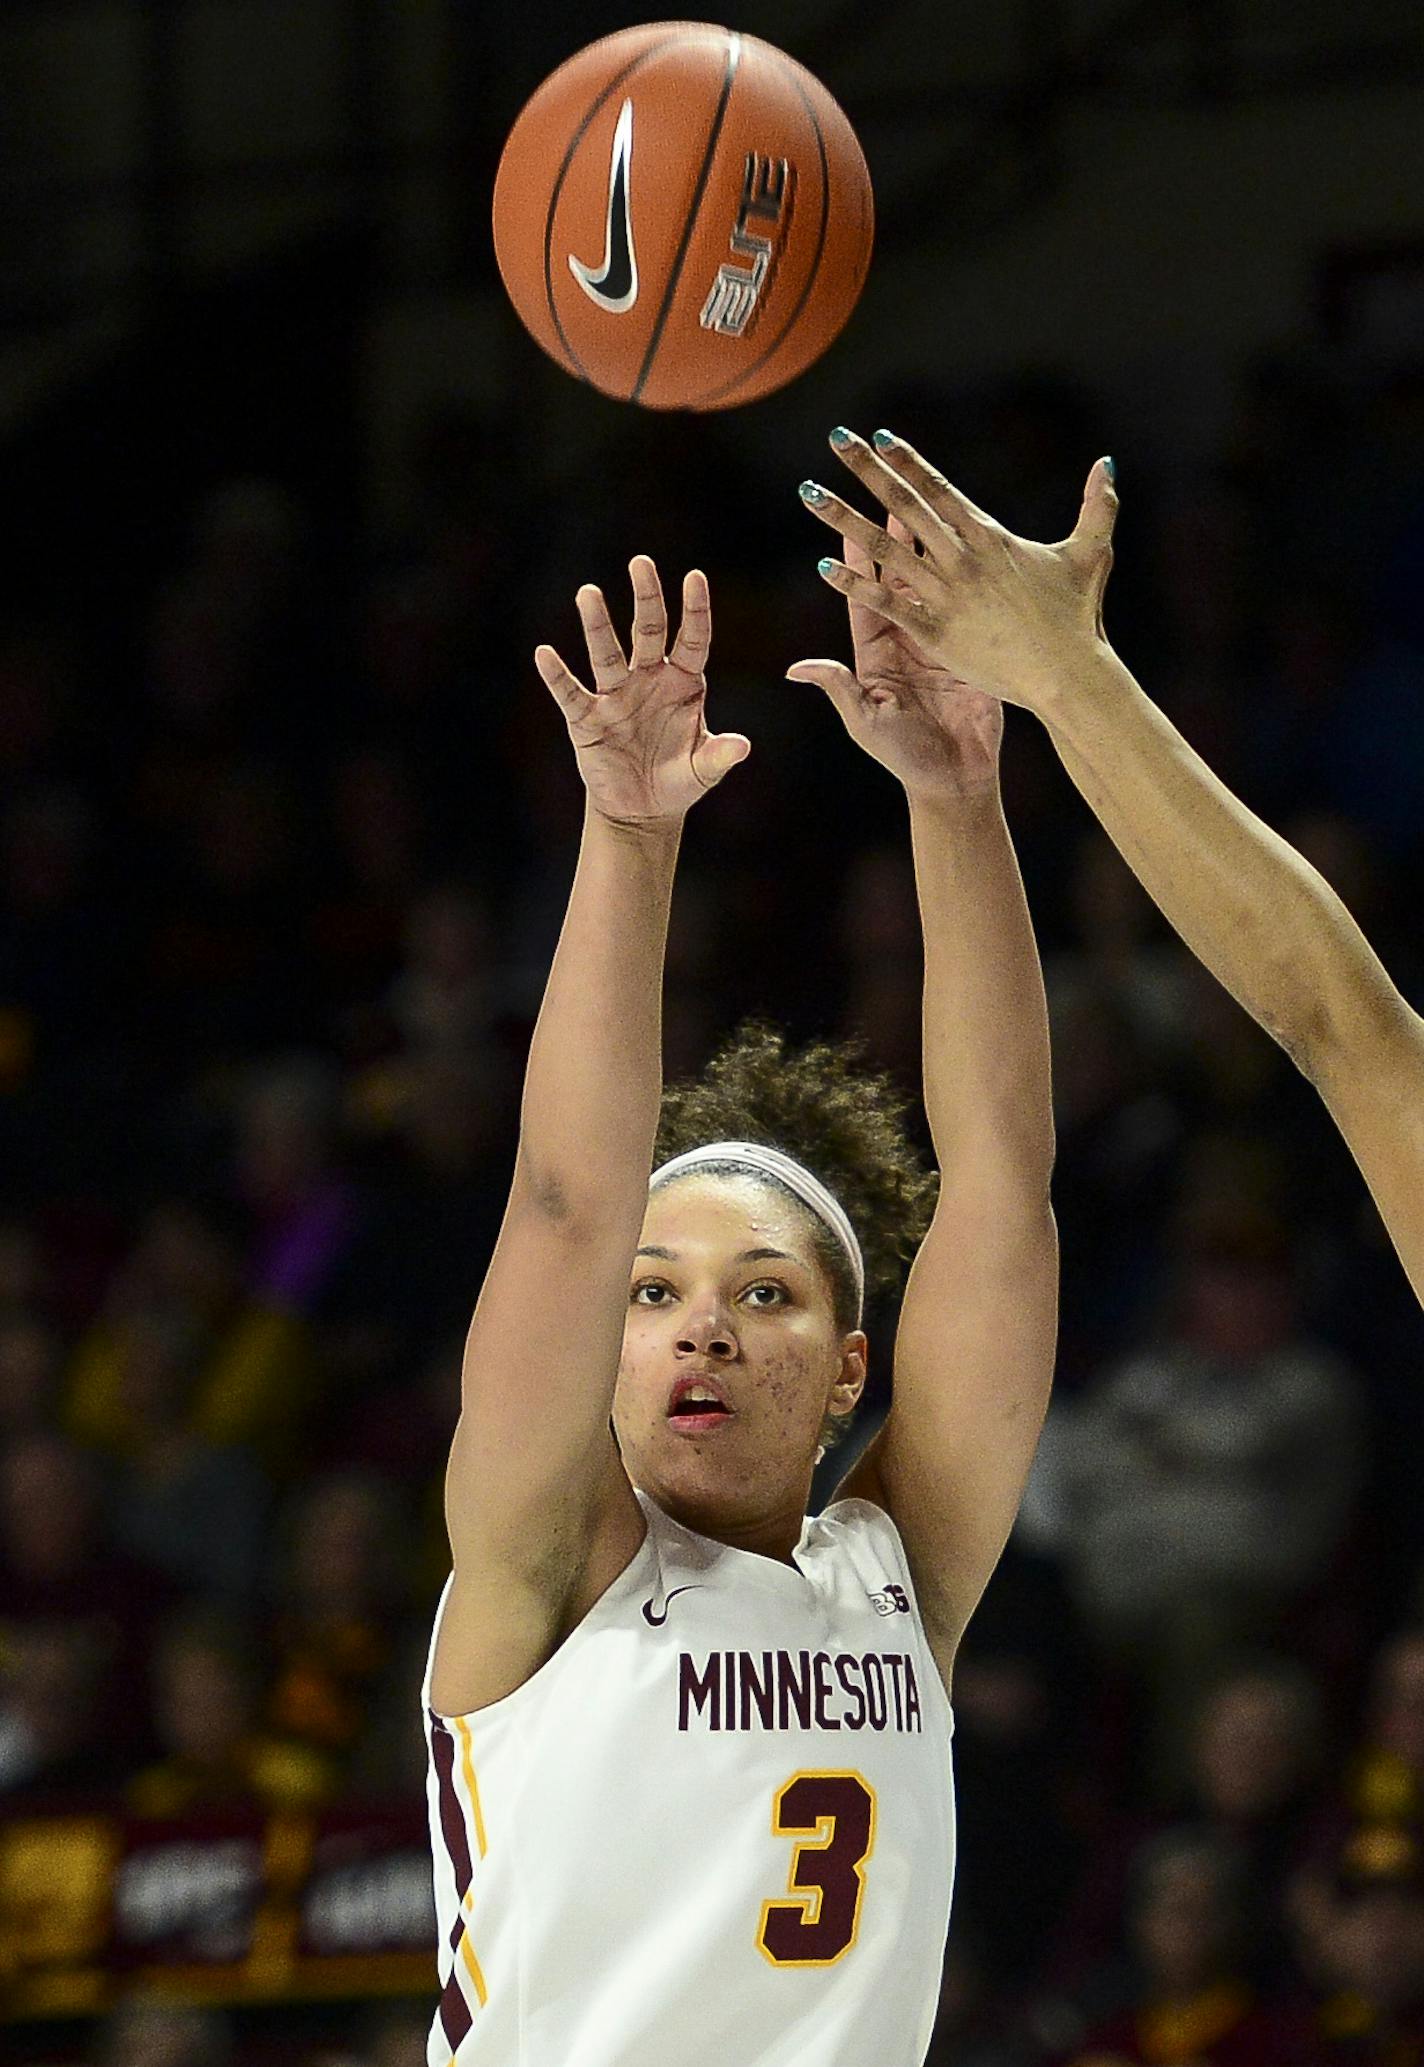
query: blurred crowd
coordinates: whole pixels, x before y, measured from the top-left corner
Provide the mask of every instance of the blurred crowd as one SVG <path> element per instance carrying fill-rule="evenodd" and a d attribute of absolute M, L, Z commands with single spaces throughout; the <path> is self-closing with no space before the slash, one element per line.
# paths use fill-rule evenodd
<path fill-rule="evenodd" d="M 572 590 L 597 579 L 625 618 L 627 556 L 651 550 L 671 596 L 686 565 L 709 569 L 715 625 L 708 722 L 752 737 L 753 757 L 689 820 L 667 954 L 666 1070 L 691 1073 L 744 1011 L 762 1009 L 798 1034 L 865 1035 L 871 1060 L 919 1086 L 919 936 L 902 800 L 786 665 L 846 645 L 836 601 L 813 575 L 822 539 L 727 421 L 666 422 L 631 420 L 581 476 L 552 488 L 533 473 L 510 424 L 445 403 L 411 431 L 411 521 L 362 556 L 334 552 L 327 514 L 272 477 L 208 483 L 146 589 L 77 622 L 10 616 L 0 642 L 0 1817 L 106 1800 L 146 1815 L 421 1794 L 418 1683 L 447 1556 L 440 1499 L 465 1327 L 505 1203 L 526 1047 L 571 881 L 583 800 L 561 719 L 528 657 L 541 638 L 582 666 Z M 1019 1526 L 965 1645 L 954 1691 L 962 1856 L 933 2067 L 1424 2063 L 1424 1325 L 1356 1173 L 1308 1085 L 1164 929 L 1030 722 L 1012 714 L 1003 783 L 1045 961 L 1053 1026 L 1063 1290 L 1059 1384 Z M 1069 530 L 1091 460 L 1116 450 L 1123 508 L 1107 622 L 1121 653 L 1215 767 L 1333 881 L 1416 1006 L 1424 997 L 1416 915 L 1424 867 L 1424 369 L 1347 379 L 1302 349 L 1247 370 L 1215 453 L 1155 470 L 1111 439 L 1099 400 L 1062 373 L 1028 369 L 982 390 L 866 393 L 852 424 L 889 423 L 1013 528 L 1046 540 Z M 353 2013 L 343 2039 L 263 2052 L 223 2012 L 129 2002 L 74 2046 L 92 2067 L 213 2067 L 278 2057 L 320 2067 L 416 2067 L 428 2007 Z M 874 1316 L 865 1433 L 886 1410 L 893 1313 Z M 817 1474 L 818 1505 L 846 1466 L 843 1452 Z"/>

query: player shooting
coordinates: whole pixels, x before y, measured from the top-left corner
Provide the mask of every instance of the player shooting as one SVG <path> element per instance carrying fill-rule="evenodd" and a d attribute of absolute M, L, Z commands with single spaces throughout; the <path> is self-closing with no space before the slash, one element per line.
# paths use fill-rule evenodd
<path fill-rule="evenodd" d="M 925 945 L 924 1095 L 940 1180 L 917 1164 L 893 1089 L 826 1043 L 791 1058 L 768 1028 L 743 1033 L 694 1086 L 661 1087 L 660 999 L 671 888 L 685 813 L 748 754 L 749 741 L 704 725 L 710 609 L 705 577 L 689 573 L 672 651 L 656 568 L 637 558 L 632 646 L 626 658 L 597 588 L 578 592 L 592 691 L 546 646 L 535 660 L 565 716 L 588 797 L 577 874 L 530 1049 L 510 1202 L 470 1329 L 445 1501 L 454 1569 L 440 1603 L 425 1686 L 442 1994 L 433 2041 L 486 2058 L 576 2059 L 588 2067 L 664 2067 L 672 2059 L 919 2067 L 935 2017 L 955 1858 L 948 1691 L 958 1642 L 1011 1528 L 1046 1406 L 1057 1334 L 1057 1243 L 1048 1194 L 1053 1148 L 1046 1008 L 1036 949 L 997 785 L 1002 712 L 861 609 L 850 613 L 856 664 L 830 686 L 847 731 L 905 787 Z M 890 1415 L 817 1518 L 805 1513 L 816 1460 L 848 1423 L 867 1373 L 866 1294 L 895 1292 L 912 1253 L 897 1326 Z"/>
<path fill-rule="evenodd" d="M 1092 468 L 1075 532 L 1056 546 L 1025 541 L 1004 530 L 902 441 L 880 430 L 873 444 L 838 429 L 831 443 L 859 479 L 894 514 L 891 530 L 867 520 L 812 482 L 800 491 L 810 509 L 849 540 L 846 562 L 822 561 L 822 573 L 854 605 L 875 611 L 912 639 L 917 650 L 986 693 L 1035 711 L 1069 774 L 1150 895 L 1189 947 L 1316 1085 L 1362 1171 L 1417 1296 L 1424 1300 L 1424 1023 L 1400 995 L 1343 903 L 1314 867 L 1236 799 L 1143 691 L 1108 643 L 1101 618 L 1118 500 L 1110 460 Z"/>

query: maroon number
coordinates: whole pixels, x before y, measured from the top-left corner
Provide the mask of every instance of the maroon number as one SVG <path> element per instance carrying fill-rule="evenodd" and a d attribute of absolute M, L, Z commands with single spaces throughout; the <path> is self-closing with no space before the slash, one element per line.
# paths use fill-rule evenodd
<path fill-rule="evenodd" d="M 788 1887 L 795 1900 L 763 1903 L 757 1944 L 767 1959 L 775 1965 L 829 1965 L 839 1959 L 856 1940 L 864 1882 L 863 1865 L 874 1845 L 876 1796 L 863 1775 L 853 1771 L 798 1772 L 779 1789 L 773 1802 L 772 1829 L 775 1835 L 800 1837 L 789 1872 Z"/>

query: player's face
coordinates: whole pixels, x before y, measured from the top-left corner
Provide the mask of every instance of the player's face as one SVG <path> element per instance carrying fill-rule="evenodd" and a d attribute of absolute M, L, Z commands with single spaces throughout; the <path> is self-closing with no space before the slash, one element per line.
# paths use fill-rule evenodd
<path fill-rule="evenodd" d="M 864 1334 L 843 1335 L 836 1328 L 830 1287 L 796 1204 L 753 1177 L 707 1175 L 675 1180 L 652 1193 L 632 1274 L 613 1418 L 626 1467 L 638 1484 L 673 1507 L 681 1497 L 689 1527 L 722 1515 L 751 1520 L 781 1505 L 803 1507 L 825 1413 L 849 1411 L 865 1377 Z M 677 1381 L 700 1377 L 722 1398 L 730 1411 L 709 1416 L 676 1398 Z"/>

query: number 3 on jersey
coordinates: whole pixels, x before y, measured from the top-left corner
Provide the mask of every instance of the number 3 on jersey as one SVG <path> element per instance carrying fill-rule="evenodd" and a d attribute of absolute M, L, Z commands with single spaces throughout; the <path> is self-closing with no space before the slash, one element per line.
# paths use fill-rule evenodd
<path fill-rule="evenodd" d="M 874 1846 L 876 1806 L 875 1791 L 860 1773 L 853 1771 L 815 1771 L 795 1773 L 773 1797 L 772 1828 L 774 1835 L 799 1837 L 788 1879 L 789 1892 L 807 1891 L 794 1900 L 764 1902 L 757 1938 L 758 1947 L 770 1963 L 777 1965 L 828 1965 L 839 1959 L 855 1941 L 864 1886 L 863 1864 Z"/>

